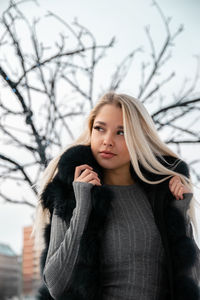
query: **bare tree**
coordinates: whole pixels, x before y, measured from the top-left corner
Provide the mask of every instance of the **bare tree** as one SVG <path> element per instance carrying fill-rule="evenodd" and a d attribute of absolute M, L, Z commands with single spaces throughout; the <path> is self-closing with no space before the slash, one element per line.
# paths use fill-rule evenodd
<path fill-rule="evenodd" d="M 45 22 L 47 29 L 49 20 L 56 22 L 61 28 L 59 36 L 53 45 L 49 45 L 51 41 L 46 44 L 40 37 L 41 19 L 37 18 L 30 22 L 23 13 L 20 5 L 27 5 L 27 1 L 10 2 L 9 6 L 1 16 L 0 43 L 0 74 L 2 87 L 0 97 L 0 133 L 2 137 L 4 146 L 0 152 L 1 186 L 8 181 L 12 184 L 19 183 L 21 188 L 27 185 L 35 196 L 37 193 L 34 184 L 51 158 L 51 152 L 57 151 L 65 145 L 67 140 L 73 141 L 74 137 L 70 127 L 70 122 L 75 123 L 77 118 L 83 117 L 89 108 L 91 109 L 94 104 L 93 100 L 95 77 L 95 73 L 97 65 L 105 55 L 106 50 L 114 46 L 115 37 L 106 45 L 98 45 L 92 33 L 75 19 L 72 26 L 58 16 L 51 12 L 46 15 Z M 191 129 L 198 121 L 198 115 L 200 100 L 199 96 L 196 92 L 197 83 L 199 78 L 199 67 L 192 82 L 185 82 L 179 93 L 172 99 L 166 99 L 161 94 L 162 90 L 171 80 L 175 80 L 175 72 L 173 71 L 161 80 L 162 68 L 172 56 L 171 49 L 177 36 L 184 30 L 182 25 L 173 34 L 170 29 L 170 18 L 166 18 L 157 4 L 153 2 L 161 17 L 166 30 L 166 35 L 160 45 L 160 50 L 156 48 L 148 26 L 145 30 L 151 47 L 150 60 L 141 62 L 141 81 L 137 96 L 147 106 L 153 101 L 157 103 L 157 109 L 152 115 L 159 131 L 168 128 L 174 130 L 166 142 L 178 146 L 188 143 L 200 143 L 200 133 Z M 136 54 L 143 51 L 142 47 L 138 47 L 130 52 L 116 67 L 111 76 L 111 81 L 99 94 L 109 90 L 118 90 L 126 77 Z M 0 197 L 6 201 L 13 203 L 22 203 L 35 207 L 34 201 L 19 198 L 14 199 L 1 190 Z M 177 121 L 182 121 L 186 114 L 191 116 L 192 121 L 189 125 L 181 122 L 182 126 L 177 126 Z M 24 153 L 24 162 L 17 158 L 17 152 Z M 26 35 L 26 39 L 22 38 Z"/>
<path fill-rule="evenodd" d="M 1 34 L 0 41 L 1 55 L 0 74 L 5 92 L 0 95 L 0 113 L 1 119 L 0 128 L 5 144 L 29 153 L 29 158 L 27 163 L 17 160 L 15 154 L 0 153 L 1 165 L 1 186 L 5 180 L 14 181 L 21 181 L 29 186 L 36 195 L 37 190 L 33 187 L 40 173 L 48 163 L 52 149 L 62 147 L 62 136 L 65 135 L 65 141 L 74 139 L 68 119 L 82 116 L 87 101 L 92 108 L 93 104 L 92 100 L 94 73 L 96 67 L 108 48 L 112 47 L 114 43 L 114 38 L 106 45 L 97 45 L 95 38 L 88 30 L 75 21 L 73 27 L 51 12 L 47 13 L 48 18 L 53 18 L 63 26 L 63 31 L 68 31 L 71 39 L 70 43 L 66 40 L 70 39 L 65 33 L 60 33 L 59 38 L 53 47 L 47 47 L 39 39 L 37 31 L 41 19 L 35 19 L 31 25 L 19 7 L 22 1 L 16 3 L 11 1 L 8 8 L 1 17 Z M 64 93 L 71 88 L 79 97 L 79 101 L 75 100 L 71 103 L 68 95 L 63 102 L 59 93 L 60 88 Z M 22 203 L 34 206 L 32 202 L 25 199 L 12 199 L 0 191 L 0 196 L 5 200 L 14 203 Z M 26 44 L 29 36 L 29 52 L 27 52 L 23 40 L 22 29 L 27 31 Z M 31 176 L 32 170 L 36 170 L 35 176 Z M 85 88 L 80 83 L 80 78 L 84 83 Z M 21 22 L 20 27 L 17 25 Z"/>

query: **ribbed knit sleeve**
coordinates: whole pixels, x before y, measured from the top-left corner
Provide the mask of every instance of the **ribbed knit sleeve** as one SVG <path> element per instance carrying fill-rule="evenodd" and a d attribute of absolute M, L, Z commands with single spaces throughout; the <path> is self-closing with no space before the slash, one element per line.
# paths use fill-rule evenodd
<path fill-rule="evenodd" d="M 80 243 L 81 238 L 89 217 L 91 210 L 91 197 L 90 192 L 93 185 L 94 184 L 82 182 L 72 182 L 76 201 L 76 207 L 74 208 L 72 217 L 69 224 L 68 229 L 65 222 L 58 216 L 53 211 L 51 230 L 50 242 L 46 261 L 43 273 L 43 279 L 51 295 L 56 300 L 62 292 L 66 289 L 68 285 L 77 259 Z"/>
<path fill-rule="evenodd" d="M 184 193 L 183 195 L 183 199 L 178 200 L 174 200 L 174 204 L 181 212 L 182 210 L 182 213 L 186 214 L 187 210 L 188 210 L 191 199 L 192 199 L 193 193 Z"/>
<path fill-rule="evenodd" d="M 181 213 L 184 217 L 185 218 L 186 226 L 187 235 L 190 236 L 190 223 L 191 221 L 189 216 L 187 212 L 189 208 L 190 202 L 193 196 L 193 193 L 184 193 L 183 195 L 183 199 L 179 200 L 174 200 L 173 204 Z"/>

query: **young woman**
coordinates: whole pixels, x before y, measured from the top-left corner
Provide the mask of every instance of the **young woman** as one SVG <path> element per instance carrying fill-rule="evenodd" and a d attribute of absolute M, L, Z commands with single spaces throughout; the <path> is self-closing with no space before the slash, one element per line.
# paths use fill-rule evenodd
<path fill-rule="evenodd" d="M 182 160 L 160 139 L 152 119 L 140 101 L 131 96 L 109 92 L 102 96 L 89 114 L 84 131 L 76 141 L 50 162 L 44 173 L 41 184 L 34 228 L 36 242 L 43 236 L 44 241 L 41 259 L 41 271 L 43 282 L 38 295 L 38 299 L 111 300 L 157 300 L 189 300 L 195 300 L 200 299 L 199 281 L 200 277 L 200 252 L 194 238 L 192 224 L 196 228 L 193 191 L 188 165 Z"/>

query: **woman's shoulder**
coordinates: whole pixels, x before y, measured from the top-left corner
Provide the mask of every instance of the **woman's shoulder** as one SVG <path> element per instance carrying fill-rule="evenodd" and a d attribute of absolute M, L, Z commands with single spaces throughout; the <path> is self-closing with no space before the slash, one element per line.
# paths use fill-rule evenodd
<path fill-rule="evenodd" d="M 158 157 L 158 160 L 168 168 L 189 178 L 190 174 L 189 167 L 188 163 L 184 160 L 178 157 L 175 157 L 167 155 L 163 155 L 164 161 L 162 158 Z"/>

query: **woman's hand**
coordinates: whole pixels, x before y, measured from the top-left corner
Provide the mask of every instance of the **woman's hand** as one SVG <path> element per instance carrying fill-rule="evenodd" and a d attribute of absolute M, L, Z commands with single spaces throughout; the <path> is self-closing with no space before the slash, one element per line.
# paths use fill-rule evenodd
<path fill-rule="evenodd" d="M 169 184 L 169 188 L 172 193 L 176 199 L 177 200 L 183 199 L 183 194 L 186 193 L 192 193 L 192 191 L 183 184 L 180 177 L 178 176 L 174 176 L 170 179 Z"/>
<path fill-rule="evenodd" d="M 98 174 L 96 172 L 92 171 L 93 169 L 93 168 L 86 164 L 78 166 L 75 169 L 74 181 L 83 182 L 92 183 L 93 185 L 97 185 L 101 186 L 100 179 L 98 178 Z"/>

